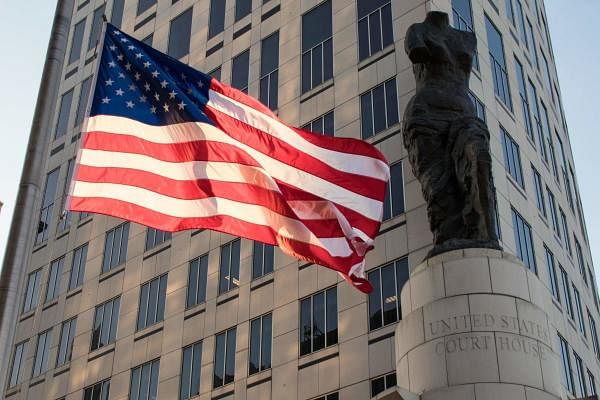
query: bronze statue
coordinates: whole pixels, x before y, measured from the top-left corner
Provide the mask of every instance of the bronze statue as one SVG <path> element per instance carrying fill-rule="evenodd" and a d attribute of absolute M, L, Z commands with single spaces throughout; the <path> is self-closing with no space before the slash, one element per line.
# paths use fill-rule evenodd
<path fill-rule="evenodd" d="M 404 116 L 403 136 L 413 170 L 421 185 L 427 208 L 430 227 L 434 237 L 434 248 L 429 252 L 428 257 L 450 250 L 477 247 L 500 249 L 496 227 L 495 191 L 491 170 L 492 166 L 489 145 L 489 133 L 484 122 L 477 117 L 474 106 L 469 96 L 468 83 L 476 48 L 476 36 L 471 32 L 457 30 L 449 26 L 448 14 L 441 12 L 429 12 L 424 22 L 410 25 L 405 38 L 405 50 L 411 60 L 416 81 L 416 93 L 407 105 Z"/>

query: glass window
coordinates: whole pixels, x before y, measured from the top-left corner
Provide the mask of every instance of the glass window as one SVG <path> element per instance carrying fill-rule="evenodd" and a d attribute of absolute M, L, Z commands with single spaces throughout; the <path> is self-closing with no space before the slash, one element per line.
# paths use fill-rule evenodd
<path fill-rule="evenodd" d="M 68 62 L 70 64 L 78 60 L 79 60 L 81 52 L 84 32 L 85 28 L 86 19 L 84 18 L 75 25 L 73 32 Z"/>
<path fill-rule="evenodd" d="M 138 0 L 137 15 L 139 15 L 143 13 L 143 12 L 147 10 L 155 4 L 156 4 L 157 1 L 155 0 Z"/>
<path fill-rule="evenodd" d="M 386 193 L 383 206 L 383 219 L 384 221 L 404 213 L 405 209 L 404 196 L 403 169 L 401 161 L 390 166 L 390 179 L 387 184 Z"/>
<path fill-rule="evenodd" d="M 592 396 L 597 394 L 595 380 L 594 376 L 590 370 L 588 368 L 587 372 L 588 382 L 588 387 L 589 395 L 591 395 Z"/>
<path fill-rule="evenodd" d="M 55 199 L 59 175 L 60 168 L 57 168 L 47 174 L 45 188 L 40 211 L 40 215 L 35 240 L 35 245 L 42 243 L 48 239 L 49 228 L 52 218 Z"/>
<path fill-rule="evenodd" d="M 398 105 L 396 85 L 396 79 L 392 78 L 384 83 L 379 85 L 368 91 L 360 95 L 361 115 L 361 124 L 362 138 L 366 139 L 398 123 L 399 122 L 398 111 Z"/>
<path fill-rule="evenodd" d="M 572 319 L 575 318 L 570 287 L 569 281 L 567 273 L 562 266 L 559 265 L 560 272 L 561 278 L 561 283 L 564 300 L 564 302 L 568 316 Z"/>
<path fill-rule="evenodd" d="M 48 279 L 46 288 L 45 303 L 56 298 L 60 292 L 61 281 L 63 268 L 64 264 L 64 256 L 63 256 L 51 262 L 48 275 Z"/>
<path fill-rule="evenodd" d="M 324 396 L 321 396 L 313 400 L 339 400 L 339 393 L 337 392 L 332 392 L 334 393 L 330 393 Z"/>
<path fill-rule="evenodd" d="M 472 93 L 474 92 L 469 91 L 468 95 L 474 105 L 477 117 L 480 119 L 485 123 L 487 123 L 486 112 L 484 103 L 476 96 Z"/>
<path fill-rule="evenodd" d="M 22 309 L 23 313 L 27 312 L 33 309 L 37 306 L 39 298 L 39 293 L 41 274 L 42 270 L 38 268 L 38 270 L 31 272 L 28 276 L 27 284 L 24 297 Z"/>
<path fill-rule="evenodd" d="M 333 110 L 320 116 L 308 123 L 303 126 L 302 129 L 315 133 L 319 133 L 327 136 L 334 137 L 334 114 Z"/>
<path fill-rule="evenodd" d="M 544 197 L 543 186 L 540 174 L 539 173 L 532 164 L 531 166 L 532 170 L 533 180 L 535 190 L 536 200 L 537 207 L 541 214 L 545 217 L 547 216 L 545 199 Z"/>
<path fill-rule="evenodd" d="M 539 71 L 539 61 L 537 53 L 537 48 L 535 40 L 533 31 L 533 27 L 529 19 L 527 17 L 527 33 L 529 45 L 529 50 L 534 60 L 535 65 L 538 69 Z"/>
<path fill-rule="evenodd" d="M 47 360 L 51 342 L 51 336 L 52 328 L 43 332 L 38 335 L 37 343 L 33 363 L 32 377 L 37 376 L 47 371 L 48 366 Z"/>
<path fill-rule="evenodd" d="M 505 0 L 505 5 L 506 13 L 507 17 L 512 24 L 514 27 L 516 23 L 515 21 L 514 10 L 512 0 Z"/>
<path fill-rule="evenodd" d="M 273 272 L 274 258 L 274 246 L 255 241 L 254 240 L 253 249 L 253 257 L 252 276 L 252 280 L 262 276 Z"/>
<path fill-rule="evenodd" d="M 537 100 L 537 93 L 536 89 L 531 80 L 528 80 L 528 84 L 533 118 L 533 124 L 537 133 L 540 153 L 547 164 L 548 160 L 548 156 L 547 152 L 546 143 L 544 139 L 544 134 L 542 126 L 542 121 L 540 111 Z"/>
<path fill-rule="evenodd" d="M 153 44 L 153 34 L 151 33 L 143 39 L 142 40 L 143 43 L 149 46 L 152 46 Z"/>
<path fill-rule="evenodd" d="M 114 0 L 113 3 L 111 15 L 111 21 L 110 19 L 111 24 L 119 28 L 121 27 L 123 16 L 124 6 L 125 0 Z"/>
<path fill-rule="evenodd" d="M 373 291 L 369 295 L 369 329 L 372 330 L 391 324 L 402 319 L 402 313 L 400 301 L 400 292 L 407 281 L 409 275 L 407 258 L 400 259 L 368 272 L 368 279 L 371 283 L 373 287 Z"/>
<path fill-rule="evenodd" d="M 164 316 L 165 300 L 166 295 L 167 279 L 168 275 L 165 274 L 142 285 L 140 292 L 140 297 L 137 324 L 136 330 L 138 331 L 163 320 Z"/>
<path fill-rule="evenodd" d="M 22 378 L 21 373 L 21 368 L 24 360 L 24 356 L 28 340 L 26 340 L 16 345 L 12 357 L 12 362 L 9 375 L 8 388 L 11 388 L 15 386 L 20 383 Z"/>
<path fill-rule="evenodd" d="M 88 245 L 87 243 L 75 249 L 73 252 L 70 275 L 69 280 L 69 290 L 73 289 L 80 286 L 83 282 L 85 272 L 85 268 L 87 257 L 87 253 Z"/>
<path fill-rule="evenodd" d="M 529 269 L 537 274 L 537 271 L 531 227 L 517 211 L 513 208 L 511 208 L 512 213 L 513 227 L 516 245 L 517 255 L 525 265 Z"/>
<path fill-rule="evenodd" d="M 358 0 L 358 26 L 359 48 L 359 60 L 363 60 L 380 51 L 384 48 L 393 43 L 392 15 L 391 10 L 391 2 L 388 0 Z"/>
<path fill-rule="evenodd" d="M 93 14 L 93 18 L 92 22 L 90 35 L 88 45 L 88 51 L 95 48 L 99 40 L 102 29 L 103 20 L 103 16 L 105 13 L 105 4 L 95 10 Z"/>
<path fill-rule="evenodd" d="M 62 95 L 60 105 L 57 121 L 55 133 L 55 139 L 64 136 L 67 132 L 71 106 L 73 98 L 73 88 Z"/>
<path fill-rule="evenodd" d="M 388 389 L 396 386 L 396 382 L 397 380 L 396 375 L 396 371 L 388 374 L 375 378 L 371 380 L 371 398 L 376 397 L 380 393 Z"/>
<path fill-rule="evenodd" d="M 57 232 L 62 232 L 69 228 L 71 223 L 71 212 L 65 209 L 65 206 L 68 194 L 72 176 L 75 162 L 75 158 L 68 160 L 67 166 L 67 170 L 63 184 L 63 188 L 61 196 L 60 206 L 61 213 L 59 217 L 57 228 Z"/>
<path fill-rule="evenodd" d="M 590 330 L 591 336 L 594 352 L 597 357 L 600 357 L 600 343 L 598 338 L 598 334 L 595 321 L 588 308 L 587 312 L 588 318 L 588 322 Z M 595 389 L 595 384 L 594 387 Z"/>
<path fill-rule="evenodd" d="M 235 366 L 236 334 L 236 326 L 226 331 L 216 335 L 214 366 L 213 387 L 216 388 L 227 384 L 233 382 L 234 378 Z"/>
<path fill-rule="evenodd" d="M 221 66 L 219 66 L 208 73 L 208 75 L 209 75 L 217 80 L 220 80 L 221 78 Z"/>
<path fill-rule="evenodd" d="M 235 7 L 235 21 L 238 21 L 247 15 L 251 13 L 252 4 L 252 0 L 236 0 Z"/>
<path fill-rule="evenodd" d="M 546 185 L 546 189 L 548 196 L 548 202 L 550 213 L 552 225 L 552 227 L 557 236 L 560 238 L 561 234 L 558 219 L 555 197 L 548 187 Z"/>
<path fill-rule="evenodd" d="M 473 26 L 473 21 L 471 4 L 471 0 L 452 0 L 452 7 L 453 25 L 456 29 L 465 31 L 474 32 Z M 478 56 L 476 51 L 473 61 L 473 67 L 477 70 L 479 70 L 479 63 Z"/>
<path fill-rule="evenodd" d="M 550 289 L 552 296 L 560 302 L 559 292 L 558 285 L 558 280 L 557 278 L 554 257 L 553 253 L 544 245 L 545 255 L 545 259 L 547 267 L 547 270 L 549 278 L 549 283 Z"/>
<path fill-rule="evenodd" d="M 301 300 L 300 305 L 300 354 L 301 356 L 324 348 L 336 344 L 338 340 L 337 299 L 337 287 L 332 288 L 322 291 Z"/>
<path fill-rule="evenodd" d="M 58 351 L 57 355 L 56 366 L 62 365 L 70 361 L 72 353 L 73 345 L 76 329 L 76 317 L 62 323 Z"/>
<path fill-rule="evenodd" d="M 155 360 L 143 364 L 137 367 L 132 369 L 129 396 L 129 400 L 157 400 L 157 395 L 158 381 L 160 364 L 160 360 Z"/>
<path fill-rule="evenodd" d="M 117 297 L 97 306 L 96 305 L 91 341 L 91 351 L 95 350 L 115 341 L 119 316 L 120 302 L 120 297 Z"/>
<path fill-rule="evenodd" d="M 517 78 L 519 92 L 519 96 L 521 101 L 521 110 L 523 114 L 523 117 L 527 136 L 531 141 L 535 142 L 532 125 L 531 115 L 527 92 L 527 90 L 524 71 L 521 63 L 515 56 L 515 66 Z"/>
<path fill-rule="evenodd" d="M 278 31 L 262 40 L 261 45 L 260 78 L 259 99 L 261 102 L 272 110 L 278 109 L 278 75 L 279 53 L 279 33 Z"/>
<path fill-rule="evenodd" d="M 270 313 L 254 319 L 250 323 L 250 342 L 249 375 L 271 368 L 272 331 L 272 316 Z"/>
<path fill-rule="evenodd" d="M 167 232 L 148 227 L 146 233 L 145 248 L 145 252 L 153 248 L 166 241 L 171 240 L 172 236 L 172 232 Z"/>
<path fill-rule="evenodd" d="M 186 302 L 186 308 L 190 308 L 205 301 L 206 297 L 207 270 L 208 266 L 208 255 L 206 254 L 191 261 L 190 261 L 189 265 L 188 284 Z"/>
<path fill-rule="evenodd" d="M 568 233 L 569 232 L 567 223 L 566 216 L 562 208 L 559 207 L 561 219 L 561 223 L 563 234 L 563 236 L 566 248 L 569 255 L 572 255 L 572 249 L 570 237 Z"/>
<path fill-rule="evenodd" d="M 585 271 L 585 263 L 584 261 L 582 249 L 580 244 L 574 234 L 574 238 L 575 246 L 576 250 L 577 260 L 580 272 L 587 286 L 587 279 Z"/>
<path fill-rule="evenodd" d="M 219 295 L 239 286 L 239 276 L 240 254 L 240 239 L 236 239 L 221 247 L 220 269 L 219 288 Z"/>
<path fill-rule="evenodd" d="M 560 354 L 561 358 L 562 376 L 562 382 L 565 387 L 569 393 L 574 394 L 574 384 L 572 372 L 571 363 L 569 355 L 568 344 L 562 336 L 558 335 Z"/>
<path fill-rule="evenodd" d="M 520 0 L 515 0 L 516 2 L 517 18 L 518 30 L 520 35 L 521 41 L 525 44 L 526 48 L 529 48 L 529 44 L 527 39 L 527 35 L 525 25 L 525 19 L 522 4 Z"/>
<path fill-rule="evenodd" d="M 587 336 L 586 331 L 584 317 L 582 304 L 579 291 L 578 290 L 574 284 L 572 286 L 576 309 L 577 319 L 579 329 L 581 333 L 585 336 Z"/>
<path fill-rule="evenodd" d="M 576 392 L 575 395 L 579 397 L 587 397 L 587 391 L 585 375 L 585 371 L 581 357 L 574 351 L 573 352 L 575 363 L 575 369 L 574 371 L 575 375 L 574 379 Z"/>
<path fill-rule="evenodd" d="M 520 155 L 519 146 L 503 127 L 499 126 L 502 134 L 504 159 L 505 167 L 510 176 L 515 180 L 518 185 L 524 188 L 524 181 L 522 171 Z"/>
<path fill-rule="evenodd" d="M 495 92 L 499 99 L 512 111 L 512 104 L 507 71 L 501 34 L 486 14 L 486 28 L 490 59 Z"/>
<path fill-rule="evenodd" d="M 247 93 L 248 89 L 249 62 L 249 49 L 232 58 L 232 72 L 231 85 L 245 93 Z"/>
<path fill-rule="evenodd" d="M 110 386 L 110 379 L 102 381 L 84 389 L 84 393 L 83 400 L 108 400 L 109 396 Z"/>
<path fill-rule="evenodd" d="M 167 54 L 177 59 L 189 54 L 191 33 L 192 15 L 193 9 L 189 8 L 171 21 L 170 26 L 168 46 Z"/>
<path fill-rule="evenodd" d="M 179 400 L 186 400 L 199 395 L 200 391 L 201 364 L 202 350 L 202 342 L 200 341 L 183 348 L 183 355 L 181 371 L 180 392 Z"/>
<path fill-rule="evenodd" d="M 326 81 L 333 78 L 333 61 L 332 38 L 332 13 L 331 0 L 326 0 L 318 6 L 314 8 L 302 16 L 302 73 L 301 80 L 302 94 Z"/>
<path fill-rule="evenodd" d="M 545 85 L 547 90 L 551 95 L 556 106 L 556 103 L 554 93 L 552 89 L 552 84 L 550 72 L 550 69 L 548 61 L 543 51 L 540 50 L 541 55 L 544 66 L 543 71 Z"/>
<path fill-rule="evenodd" d="M 222 0 L 211 0 L 210 3 L 209 28 L 208 35 L 209 39 L 216 35 L 224 30 L 225 6 L 226 1 Z"/>
<path fill-rule="evenodd" d="M 106 233 L 104 251 L 102 269 L 102 273 L 106 272 L 115 267 L 123 263 L 126 259 L 127 251 L 129 227 L 129 223 L 127 222 L 112 229 Z"/>

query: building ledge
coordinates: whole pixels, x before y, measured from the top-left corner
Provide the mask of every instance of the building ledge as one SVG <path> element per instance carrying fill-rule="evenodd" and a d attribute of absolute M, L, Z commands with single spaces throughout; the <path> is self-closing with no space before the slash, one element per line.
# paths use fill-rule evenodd
<path fill-rule="evenodd" d="M 322 362 L 339 356 L 339 346 L 340 345 L 336 344 L 329 347 L 314 352 L 303 356 L 299 359 L 298 366 L 298 370 L 306 368 Z"/>

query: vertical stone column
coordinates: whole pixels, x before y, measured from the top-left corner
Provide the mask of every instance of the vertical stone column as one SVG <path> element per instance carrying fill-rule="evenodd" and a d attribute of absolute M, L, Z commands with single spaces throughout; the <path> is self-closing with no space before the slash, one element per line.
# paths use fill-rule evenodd
<path fill-rule="evenodd" d="M 496 250 L 478 249 L 467 249 L 444 253 L 421 264 L 412 273 L 401 294 L 401 301 L 404 317 L 396 329 L 396 359 L 398 386 L 421 396 L 421 400 L 530 400 L 560 400 L 561 389 L 560 362 L 552 347 L 556 334 L 551 331 L 547 313 L 532 302 L 528 280 L 538 278 L 528 270 L 513 256 Z"/>

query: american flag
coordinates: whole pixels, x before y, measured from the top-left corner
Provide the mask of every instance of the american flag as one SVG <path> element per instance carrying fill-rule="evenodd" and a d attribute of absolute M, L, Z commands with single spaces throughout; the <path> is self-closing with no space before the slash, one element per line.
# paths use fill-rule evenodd
<path fill-rule="evenodd" d="M 364 274 L 364 256 L 371 249 L 380 226 L 389 168 L 382 154 L 368 143 L 354 139 L 327 137 L 287 126 L 268 108 L 255 99 L 142 43 L 107 24 L 90 113 L 86 123 L 70 192 L 69 210 L 107 214 L 166 231 L 207 228 L 279 246 L 283 251 L 298 258 L 334 269 L 362 291 L 368 292 L 372 289 Z"/>

